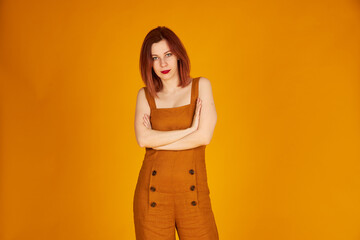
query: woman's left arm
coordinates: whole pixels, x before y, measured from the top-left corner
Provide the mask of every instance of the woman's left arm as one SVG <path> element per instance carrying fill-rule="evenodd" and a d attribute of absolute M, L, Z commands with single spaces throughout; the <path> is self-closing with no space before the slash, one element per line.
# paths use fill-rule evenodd
<path fill-rule="evenodd" d="M 169 144 L 153 148 L 159 150 L 182 150 L 194 148 L 203 145 L 208 145 L 211 141 L 217 120 L 217 115 L 214 101 L 212 91 L 211 83 L 207 78 L 201 77 L 199 80 L 199 97 L 202 101 L 201 105 L 200 114 L 199 125 L 197 130 L 176 141 Z"/>

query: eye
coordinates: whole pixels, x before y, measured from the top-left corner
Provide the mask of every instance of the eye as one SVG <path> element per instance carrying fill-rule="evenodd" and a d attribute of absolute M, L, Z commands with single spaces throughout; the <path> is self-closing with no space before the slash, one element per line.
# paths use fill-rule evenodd
<path fill-rule="evenodd" d="M 171 53 L 167 53 L 169 54 L 165 54 L 171 56 L 173 54 Z"/>
<path fill-rule="evenodd" d="M 155 60 L 157 59 L 154 59 L 158 57 L 154 57 L 151 59 Z"/>

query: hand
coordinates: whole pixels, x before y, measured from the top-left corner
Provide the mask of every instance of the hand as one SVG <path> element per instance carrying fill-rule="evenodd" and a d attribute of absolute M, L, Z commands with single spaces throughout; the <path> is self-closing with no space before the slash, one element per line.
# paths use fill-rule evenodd
<path fill-rule="evenodd" d="M 197 130 L 199 125 L 200 115 L 201 106 L 202 100 L 199 98 L 198 97 L 196 104 L 195 114 L 194 115 L 192 124 L 191 128 L 194 128 L 192 129 Z"/>
<path fill-rule="evenodd" d="M 150 116 L 146 114 L 144 114 L 143 118 L 144 122 L 143 122 L 146 128 L 147 127 L 148 129 L 152 129 L 150 120 Z"/>

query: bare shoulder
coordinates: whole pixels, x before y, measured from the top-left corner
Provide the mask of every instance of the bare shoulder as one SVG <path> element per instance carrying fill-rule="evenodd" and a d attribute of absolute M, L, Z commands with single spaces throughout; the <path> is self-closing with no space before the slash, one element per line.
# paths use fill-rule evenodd
<path fill-rule="evenodd" d="M 205 84 L 203 83 L 207 84 L 210 84 L 210 80 L 207 78 L 203 77 L 199 77 L 199 84 Z"/>
<path fill-rule="evenodd" d="M 145 91 L 145 87 L 143 87 L 139 89 L 138 92 L 137 96 L 138 100 L 144 100 L 146 98 Z"/>
<path fill-rule="evenodd" d="M 200 77 L 199 80 L 199 93 L 200 97 L 203 96 L 203 97 L 205 96 L 212 95 L 212 90 L 211 83 L 209 79 L 204 77 Z"/>
<path fill-rule="evenodd" d="M 149 106 L 146 98 L 145 91 L 145 87 L 143 87 L 138 90 L 137 99 L 137 106 L 140 108 L 144 110 L 148 110 L 149 108 Z"/>
<path fill-rule="evenodd" d="M 138 90 L 138 95 L 145 95 L 145 87 L 143 87 Z"/>

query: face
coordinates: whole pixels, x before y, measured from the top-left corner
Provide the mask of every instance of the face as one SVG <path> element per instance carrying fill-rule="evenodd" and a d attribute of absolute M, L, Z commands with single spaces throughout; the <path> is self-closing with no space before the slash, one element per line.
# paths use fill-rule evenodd
<path fill-rule="evenodd" d="M 154 71 L 157 75 L 159 77 L 162 79 L 170 79 L 174 77 L 174 76 L 178 76 L 178 67 L 177 62 L 178 58 L 171 52 L 166 40 L 164 39 L 157 43 L 153 43 L 151 49 L 152 58 Z M 170 70 L 168 73 L 162 72 L 166 70 Z"/>

